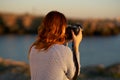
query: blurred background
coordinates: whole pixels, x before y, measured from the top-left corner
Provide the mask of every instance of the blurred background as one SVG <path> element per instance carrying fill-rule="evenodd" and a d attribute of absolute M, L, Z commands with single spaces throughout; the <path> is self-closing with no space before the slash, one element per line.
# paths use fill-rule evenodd
<path fill-rule="evenodd" d="M 9 63 L 11 66 L 11 61 L 21 61 L 26 63 L 29 64 L 28 57 L 28 51 L 31 44 L 35 41 L 37 34 L 37 30 L 42 21 L 44 17 L 49 11 L 56 10 L 61 12 L 65 15 L 68 20 L 68 23 L 80 23 L 84 26 L 83 39 L 80 46 L 80 57 L 81 67 L 84 68 L 81 72 L 83 73 L 79 76 L 83 78 L 87 76 L 89 71 L 91 71 L 93 75 L 88 75 L 93 77 L 93 76 L 102 74 L 102 76 L 120 78 L 120 46 L 120 8 L 119 10 L 120 4 L 120 0 L 0 0 L 0 62 L 2 66 L 1 68 L 0 66 L 0 71 L 3 70 L 6 66 L 5 62 L 3 65 L 3 61 L 7 61 L 7 68 Z M 7 80 L 3 74 L 2 77 L 0 75 L 0 79 L 5 79 Z M 106 69 L 108 73 L 103 73 Z M 91 70 L 85 70 L 87 69 L 86 68 Z M 92 69 L 91 68 L 90 66 L 92 66 Z M 97 70 L 96 68 L 97 65 Z M 112 70 L 111 68 L 112 65 Z M 99 67 L 99 72 L 98 70 Z"/>

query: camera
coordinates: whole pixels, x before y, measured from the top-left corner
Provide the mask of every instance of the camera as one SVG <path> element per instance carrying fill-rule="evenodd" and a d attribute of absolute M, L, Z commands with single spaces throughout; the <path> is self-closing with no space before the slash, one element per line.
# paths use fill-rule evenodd
<path fill-rule="evenodd" d="M 68 26 L 67 24 L 66 33 L 66 40 L 71 40 L 72 38 L 72 34 L 71 29 L 73 31 L 75 35 L 78 35 L 79 31 L 82 30 L 83 30 L 83 26 L 80 24 L 69 24 Z"/>

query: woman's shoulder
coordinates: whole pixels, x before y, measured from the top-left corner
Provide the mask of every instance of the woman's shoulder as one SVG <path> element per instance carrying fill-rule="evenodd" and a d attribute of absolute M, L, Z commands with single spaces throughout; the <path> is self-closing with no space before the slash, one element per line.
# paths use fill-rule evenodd
<path fill-rule="evenodd" d="M 54 46 L 56 49 L 61 51 L 62 52 L 71 53 L 72 52 L 70 48 L 67 46 L 60 44 L 54 44 Z"/>
<path fill-rule="evenodd" d="M 62 61 L 66 62 L 67 60 L 68 59 L 69 59 L 73 57 L 72 54 L 72 50 L 67 46 L 59 44 L 54 44 L 54 49 L 59 55 L 62 60 Z"/>
<path fill-rule="evenodd" d="M 54 44 L 54 47 L 58 48 L 62 48 L 65 49 L 65 48 L 69 49 L 69 47 L 62 44 Z"/>

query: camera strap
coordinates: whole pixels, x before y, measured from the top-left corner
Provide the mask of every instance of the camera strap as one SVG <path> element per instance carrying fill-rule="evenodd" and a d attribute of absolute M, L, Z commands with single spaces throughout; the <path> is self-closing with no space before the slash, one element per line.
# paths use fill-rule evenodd
<path fill-rule="evenodd" d="M 79 68 L 78 62 L 76 54 L 76 51 L 74 49 L 74 44 L 72 40 L 72 47 L 73 55 L 74 63 L 76 67 L 76 70 L 74 76 L 72 80 L 77 80 Z"/>

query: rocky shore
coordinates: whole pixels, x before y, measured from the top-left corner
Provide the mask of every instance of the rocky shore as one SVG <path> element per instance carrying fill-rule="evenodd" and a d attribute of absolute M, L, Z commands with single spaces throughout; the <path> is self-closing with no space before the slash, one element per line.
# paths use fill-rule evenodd
<path fill-rule="evenodd" d="M 78 80 L 120 80 L 120 63 L 116 63 L 118 64 L 109 65 L 111 66 L 104 67 L 104 65 L 100 65 L 92 66 L 82 67 L 81 69 L 81 73 L 78 78 Z M 29 66 L 28 64 L 24 62 L 16 61 L 13 60 L 0 58 L 0 80 L 30 80 L 30 73 Z"/>
<path fill-rule="evenodd" d="M 109 66 L 105 67 L 104 66 L 104 65 L 89 66 L 81 68 L 81 74 L 79 75 L 79 79 L 77 80 L 120 80 L 120 63 L 115 63 L 117 64 L 113 64 Z"/>
<path fill-rule="evenodd" d="M 16 61 L 13 60 L 0 58 L 0 80 L 30 80 L 30 74 L 29 65 L 24 62 Z"/>

